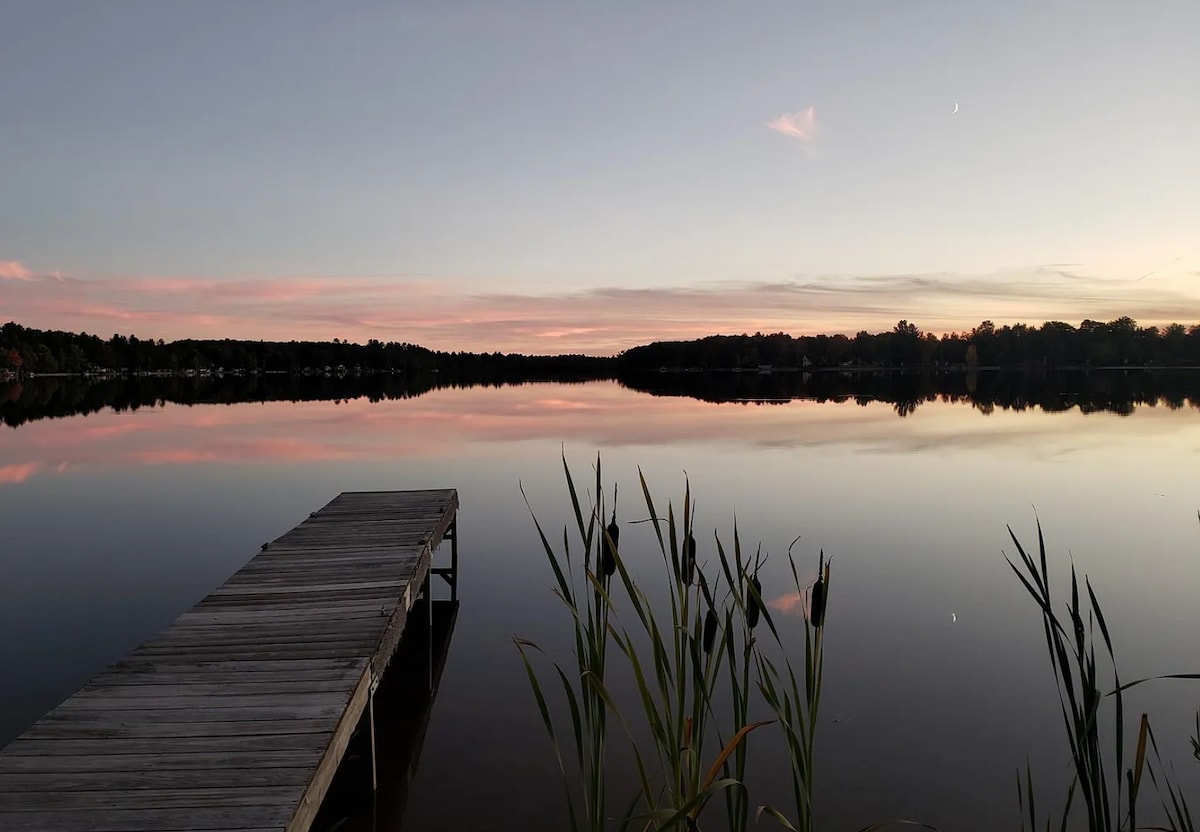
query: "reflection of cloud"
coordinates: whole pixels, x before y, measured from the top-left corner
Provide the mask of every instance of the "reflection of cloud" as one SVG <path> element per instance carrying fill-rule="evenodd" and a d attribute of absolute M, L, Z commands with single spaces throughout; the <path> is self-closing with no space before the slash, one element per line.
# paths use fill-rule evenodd
<path fill-rule="evenodd" d="M 468 292 L 421 278 L 295 278 L 200 280 L 185 278 L 84 280 L 79 278 L 15 280 L 5 286 L 5 314 L 30 326 L 105 332 L 116 328 L 144 337 L 225 337 L 280 340 L 346 338 L 408 341 L 442 349 L 611 353 L 651 340 L 692 338 L 719 332 L 855 332 L 861 329 L 889 329 L 903 316 L 934 332 L 968 329 L 986 317 L 998 322 L 1060 320 L 1078 323 L 1084 316 L 1105 321 L 1127 314 L 1145 324 L 1194 319 L 1200 301 L 1193 283 L 1141 283 L 1101 279 L 1051 263 L 982 275 L 916 274 L 799 277 L 794 280 L 635 288 L 608 287 L 567 293 Z"/>
<path fill-rule="evenodd" d="M 786 615 L 798 617 L 807 617 L 807 595 L 794 591 L 767 601 L 768 607 Z"/>
<path fill-rule="evenodd" d="M 811 146 L 817 138 L 818 130 L 814 107 L 809 106 L 809 108 L 791 113 L 785 113 L 766 123 L 768 128 L 782 135 L 799 140 L 807 146 Z"/>
<path fill-rule="evenodd" d="M 1191 449 L 1200 444 L 1200 427 L 1190 410 L 1141 407 L 1131 419 L 1111 414 L 1058 413 L 1040 418 L 1022 412 L 996 411 L 985 418 L 967 403 L 928 402 L 907 419 L 897 419 L 891 404 L 872 401 L 865 406 L 798 400 L 779 406 L 718 405 L 687 398 L 644 396 L 610 382 L 581 385 L 536 384 L 517 387 L 436 390 L 414 399 L 247 403 L 234 405 L 143 407 L 134 412 L 101 411 L 79 421 L 38 420 L 19 426 L 19 441 L 0 443 L 0 482 L 20 482 L 51 470 L 111 469 L 148 465 L 300 465 L 316 461 L 420 460 L 455 453 L 465 443 L 511 443 L 546 440 L 596 447 L 811 448 L 822 454 L 835 447 L 869 453 L 968 453 L 993 447 L 1030 458 L 1052 456 L 1078 448 L 1082 439 L 1107 449 L 1134 448 L 1167 437 Z"/>
<path fill-rule="evenodd" d="M 26 463 L 0 466 L 0 484 L 8 484 L 23 483 L 39 470 L 41 466 L 39 462 L 30 462 Z"/>
<path fill-rule="evenodd" d="M 4 261 L 0 260 L 0 279 L 6 279 L 28 281 L 33 279 L 33 273 L 18 261 Z"/>
<path fill-rule="evenodd" d="M 215 449 L 197 450 L 182 448 L 170 448 L 166 449 L 152 449 L 133 454 L 131 457 L 146 465 L 177 464 L 189 464 L 218 461 L 219 457 Z"/>

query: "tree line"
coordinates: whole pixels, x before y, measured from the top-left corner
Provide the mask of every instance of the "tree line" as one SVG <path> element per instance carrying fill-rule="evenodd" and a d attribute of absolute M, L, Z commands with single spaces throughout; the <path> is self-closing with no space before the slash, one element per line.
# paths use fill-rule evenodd
<path fill-rule="evenodd" d="M 290 373 L 337 371 L 413 375 L 428 373 L 464 374 L 472 378 L 525 376 L 536 377 L 611 376 L 612 359 L 580 355 L 534 356 L 518 354 L 435 351 L 412 343 L 371 340 L 364 345 L 338 339 L 327 342 L 303 341 L 196 340 L 186 339 L 171 342 L 115 334 L 107 340 L 93 334 L 33 329 L 11 322 L 0 327 L 0 372 L 6 369 L 15 375 L 63 373 L 75 374 L 117 372 L 211 373 L 219 370 Z"/>
<path fill-rule="evenodd" d="M 904 319 L 888 332 L 798 336 L 783 333 L 744 335 L 714 335 L 691 341 L 660 341 L 626 350 L 618 359 L 621 372 L 692 368 L 715 369 L 881 367 L 944 367 L 949 368 L 1008 367 L 1200 366 L 1200 326 L 1174 323 L 1164 327 L 1140 326 L 1131 318 L 1125 316 L 1109 322 L 1083 320 L 1078 327 L 1056 320 L 1037 326 L 1018 324 L 1000 326 L 988 320 L 968 331 L 935 335 Z"/>
<path fill-rule="evenodd" d="M 291 341 L 210 340 L 184 339 L 171 342 L 115 334 L 107 340 L 92 334 L 33 329 L 11 322 L 0 327 L 0 372 L 18 376 L 30 373 L 167 372 L 175 373 L 229 371 L 305 373 L 330 371 L 404 374 L 439 373 L 466 374 L 472 378 L 528 376 L 609 378 L 619 374 L 662 369 L 819 369 L 853 367 L 931 367 L 946 368 L 1011 367 L 1044 368 L 1127 366 L 1200 366 L 1200 326 L 1174 323 L 1164 327 L 1140 326 L 1128 316 L 1107 322 L 1083 320 L 1078 327 L 1056 320 L 1037 326 L 1015 324 L 998 327 L 988 320 L 968 331 L 935 335 L 904 319 L 886 332 L 803 336 L 785 334 L 715 335 L 691 341 L 660 341 L 632 348 L 612 358 L 577 355 L 534 356 L 512 353 L 440 352 L 407 342 Z"/>

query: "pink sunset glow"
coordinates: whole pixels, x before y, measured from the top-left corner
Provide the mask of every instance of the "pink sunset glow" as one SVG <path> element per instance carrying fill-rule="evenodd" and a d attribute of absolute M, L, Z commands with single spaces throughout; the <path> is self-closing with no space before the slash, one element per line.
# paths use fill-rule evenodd
<path fill-rule="evenodd" d="M 66 471 L 107 470 L 148 466 L 281 464 L 396 459 L 423 459 L 452 454 L 463 444 L 550 440 L 588 447 L 678 446 L 784 448 L 845 446 L 899 454 L 937 445 L 944 453 L 981 448 L 1026 449 L 1045 456 L 1069 454 L 1073 446 L 1063 438 L 1077 434 L 1080 420 L 1087 419 L 1092 440 L 1117 445 L 1170 436 L 1187 448 L 1195 444 L 1194 432 L 1181 429 L 1187 414 L 1144 408 L 1133 421 L 1114 415 L 1061 414 L 1053 420 L 1028 420 L 1019 413 L 994 412 L 985 420 L 969 405 L 923 407 L 907 419 L 898 420 L 891 405 L 879 401 L 850 409 L 835 403 L 799 401 L 784 405 L 714 404 L 687 398 L 642 396 L 615 383 L 598 383 L 565 390 L 552 384 L 436 390 L 413 399 L 374 403 L 365 398 L 342 401 L 274 402 L 222 405 L 145 407 L 133 412 L 100 411 L 65 431 L 55 419 L 30 422 L 19 427 L 20 441 L 0 445 L 0 484 L 16 484 Z M 788 614 L 796 602 L 783 597 L 771 606 Z"/>
<path fill-rule="evenodd" d="M 708 282 L 685 286 L 613 287 L 557 292 L 478 288 L 467 290 L 454 282 L 412 277 L 156 278 L 85 278 L 40 272 L 18 261 L 0 261 L 0 316 L 32 327 L 167 339 L 220 337 L 273 340 L 405 341 L 443 350 L 608 354 L 654 340 L 687 339 L 717 333 L 776 332 L 807 334 L 889 329 L 901 315 L 932 332 L 965 330 L 986 318 L 1001 322 L 1079 321 L 1085 317 L 1106 320 L 1129 314 L 1144 325 L 1193 320 L 1200 305 L 1196 283 L 1186 270 L 1150 282 L 1098 276 L 1051 267 L 1027 267 L 974 276 L 921 275 L 819 276 L 768 282 Z"/>

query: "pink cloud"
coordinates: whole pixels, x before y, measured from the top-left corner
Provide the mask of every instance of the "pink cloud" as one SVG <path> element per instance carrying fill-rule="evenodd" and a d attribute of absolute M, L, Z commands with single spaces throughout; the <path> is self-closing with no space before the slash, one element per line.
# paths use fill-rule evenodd
<path fill-rule="evenodd" d="M 819 130 L 813 105 L 808 108 L 791 113 L 784 113 L 765 124 L 768 128 L 785 136 L 796 139 L 810 147 L 816 140 Z"/>
<path fill-rule="evenodd" d="M 23 483 L 36 473 L 41 467 L 40 463 L 34 462 L 28 463 L 0 466 L 0 484 L 10 484 Z"/>
<path fill-rule="evenodd" d="M 29 281 L 34 279 L 33 273 L 20 262 L 15 260 L 7 261 L 0 260 L 0 279 L 9 279 L 14 280 Z"/>
<path fill-rule="evenodd" d="M 460 283 L 403 277 L 318 277 L 210 279 L 176 278 L 56 278 L 41 274 L 4 283 L 3 315 L 28 326 L 164 339 L 222 337 L 257 340 L 330 339 L 405 341 L 443 350 L 609 354 L 653 340 L 688 339 L 715 333 L 786 332 L 797 334 L 891 328 L 900 317 L 914 318 L 922 328 L 937 332 L 966 329 L 985 318 L 1006 322 L 1055 320 L 1110 319 L 1127 313 L 1145 325 L 1194 320 L 1200 294 L 1193 284 L 1135 284 L 1031 267 L 981 275 L 916 274 L 805 277 L 772 282 L 700 283 L 687 286 L 607 287 L 565 292 L 471 291 Z M 26 274 L 27 269 L 4 263 L 12 274 Z"/>

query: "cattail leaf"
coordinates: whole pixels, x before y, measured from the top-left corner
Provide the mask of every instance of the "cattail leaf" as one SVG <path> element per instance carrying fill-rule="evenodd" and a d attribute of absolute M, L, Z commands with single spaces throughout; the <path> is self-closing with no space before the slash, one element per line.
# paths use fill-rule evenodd
<path fill-rule="evenodd" d="M 766 814 L 777 822 L 786 829 L 797 832 L 796 828 L 779 810 L 767 805 L 761 805 L 757 807 L 755 814 L 755 825 L 760 822 L 762 815 Z"/>
<path fill-rule="evenodd" d="M 679 807 L 660 810 L 650 814 L 650 818 L 660 822 L 652 828 L 661 829 L 668 829 L 684 821 L 690 816 L 694 817 L 698 815 L 708 801 L 723 790 L 733 788 L 745 790 L 745 786 L 734 778 L 725 778 L 715 782 L 693 795 Z"/>
<path fill-rule="evenodd" d="M 751 732 L 766 725 L 772 724 L 776 720 L 762 720 L 745 725 L 732 737 L 714 760 L 702 785 L 706 788 L 714 782 L 726 760 Z"/>
<path fill-rule="evenodd" d="M 873 823 L 858 830 L 858 832 L 874 832 L 894 826 L 912 826 L 940 832 L 939 828 L 922 822 L 915 821 L 904 819 L 890 819 Z"/>

